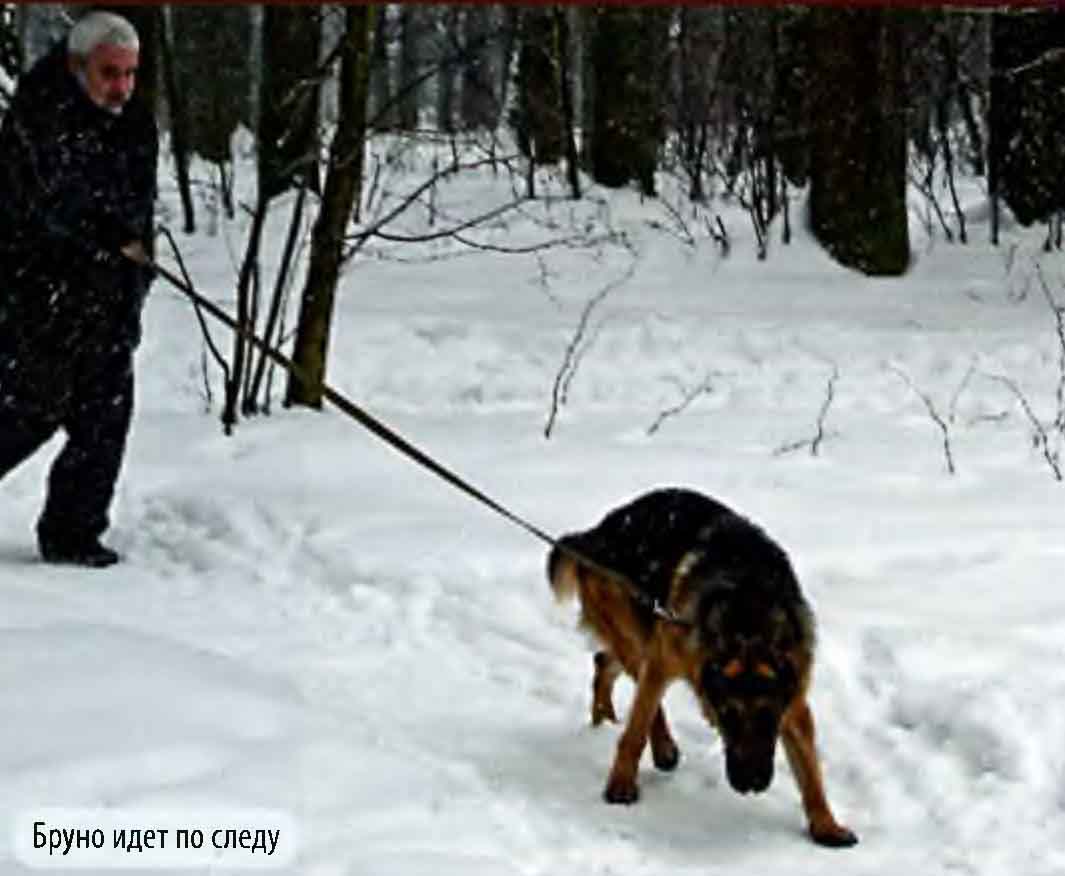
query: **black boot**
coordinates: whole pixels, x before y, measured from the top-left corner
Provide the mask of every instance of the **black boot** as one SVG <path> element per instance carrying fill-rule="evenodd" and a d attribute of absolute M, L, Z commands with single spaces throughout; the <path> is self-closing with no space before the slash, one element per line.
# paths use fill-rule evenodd
<path fill-rule="evenodd" d="M 78 565 L 95 568 L 106 568 L 120 561 L 119 553 L 104 545 L 96 537 L 75 542 L 59 541 L 41 538 L 39 542 L 40 555 L 45 562 L 56 564 Z"/>

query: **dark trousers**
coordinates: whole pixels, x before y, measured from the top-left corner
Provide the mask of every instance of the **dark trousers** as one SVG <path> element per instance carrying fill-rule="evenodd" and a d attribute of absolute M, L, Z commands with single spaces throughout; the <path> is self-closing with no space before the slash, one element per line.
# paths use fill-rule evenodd
<path fill-rule="evenodd" d="M 66 442 L 50 469 L 46 500 L 37 528 L 39 540 L 62 544 L 78 544 L 100 536 L 109 526 L 108 512 L 123 459 L 133 408 L 133 389 L 132 352 L 123 350 L 112 354 L 100 367 L 85 369 L 71 379 L 71 385 L 53 408 L 41 403 L 39 396 L 30 401 L 16 393 L 0 392 L 0 479 L 26 459 L 62 428 L 66 434 Z M 48 394 L 54 400 L 56 387 Z"/>

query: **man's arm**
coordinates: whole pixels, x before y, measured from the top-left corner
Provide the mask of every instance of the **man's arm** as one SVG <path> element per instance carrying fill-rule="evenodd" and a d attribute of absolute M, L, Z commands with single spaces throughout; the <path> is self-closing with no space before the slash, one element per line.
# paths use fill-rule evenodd
<path fill-rule="evenodd" d="M 42 251 L 54 257 L 99 265 L 120 264 L 119 247 L 134 235 L 123 229 L 120 219 L 95 203 L 88 185 L 64 154 L 63 138 L 70 134 L 62 130 L 52 110 L 29 107 L 17 100 L 4 119 L 0 137 L 0 172 L 7 176 L 1 188 L 11 196 L 5 210 L 12 219 L 12 249 L 26 257 Z"/>

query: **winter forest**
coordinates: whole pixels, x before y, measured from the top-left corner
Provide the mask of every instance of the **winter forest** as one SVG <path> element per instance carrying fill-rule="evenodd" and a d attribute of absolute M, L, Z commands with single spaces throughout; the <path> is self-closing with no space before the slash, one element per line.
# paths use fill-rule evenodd
<path fill-rule="evenodd" d="M 300 876 L 653 876 L 669 873 L 1047 876 L 1065 871 L 1065 600 L 1062 590 L 1065 411 L 1065 13 L 1056 8 L 556 5 L 407 3 L 367 5 L 103 5 L 130 18 L 141 37 L 137 95 L 153 109 L 160 133 L 154 279 L 136 359 L 136 408 L 109 534 L 125 561 L 104 572 L 39 564 L 31 531 L 58 438 L 0 483 L 0 872 L 238 872 L 253 867 Z M 818 623 L 810 696 L 828 799 L 860 841 L 848 850 L 812 845 L 788 759 L 778 746 L 775 778 L 764 794 L 733 793 L 721 744 L 684 683 L 670 687 L 663 701 L 681 756 L 675 772 L 642 757 L 637 805 L 606 805 L 602 792 L 636 687 L 623 675 L 616 686 L 617 725 L 591 726 L 593 644 L 546 584 L 546 545 L 380 441 L 348 415 L 354 404 L 518 517 L 555 536 L 592 527 L 612 508 L 658 486 L 686 486 L 712 495 L 763 526 L 787 550 Z M 139 847 L 117 856 L 33 847 L 34 823 L 59 830 L 194 827 L 278 831 L 278 850 Z M 0 3 L 0 118 L 25 72 L 70 28 L 82 5 Z"/>
<path fill-rule="evenodd" d="M 476 228 L 538 198 L 536 168 L 550 168 L 566 181 L 565 196 L 582 199 L 581 173 L 608 190 L 632 185 L 647 199 L 659 195 L 656 175 L 667 175 L 685 190 L 687 203 L 673 204 L 677 234 L 705 230 L 723 252 L 732 244 L 716 205 L 738 205 L 749 219 L 759 257 L 784 257 L 794 221 L 805 222 L 831 258 L 868 276 L 901 275 L 910 264 L 907 195 L 917 192 L 928 226 L 947 241 L 967 244 L 971 233 L 958 193 L 961 179 L 979 179 L 988 195 L 990 243 L 997 244 L 1003 206 L 1024 225 L 1046 224 L 1048 248 L 1061 248 L 1064 173 L 1057 141 L 1065 109 L 1060 97 L 1065 24 L 1058 12 L 1024 9 L 994 13 L 948 8 L 656 7 L 384 4 L 376 6 L 151 6 L 125 10 L 145 37 L 140 88 L 168 133 L 182 213 L 171 224 L 191 234 L 217 208 L 234 217 L 235 135 L 242 130 L 253 153 L 257 189 L 237 290 L 241 320 L 262 313 L 266 340 L 277 340 L 279 301 L 292 265 L 284 259 L 273 287 L 259 272 L 262 223 L 273 202 L 286 191 L 300 191 L 293 229 L 305 211 L 321 219 L 303 292 L 294 357 L 313 379 L 288 387 L 289 402 L 318 404 L 337 275 L 369 245 L 396 238 L 392 225 L 470 162 L 483 162 L 512 179 L 515 202 L 484 215 L 457 216 L 455 234 Z M 63 33 L 71 13 L 59 4 L 4 4 L 0 23 L 0 102 L 22 69 Z M 435 150 L 433 167 L 408 203 L 389 203 L 388 171 L 426 143 Z M 228 418 L 236 417 L 237 388 L 254 369 L 238 349 L 229 378 Z M 240 402 L 246 410 L 263 402 L 261 380 L 247 380 Z M 391 147 L 367 160 L 368 144 L 387 136 Z M 205 167 L 207 177 L 190 177 L 193 156 Z M 439 239 L 449 232 L 435 226 L 429 236 Z M 803 200 L 809 216 L 794 215 Z"/>

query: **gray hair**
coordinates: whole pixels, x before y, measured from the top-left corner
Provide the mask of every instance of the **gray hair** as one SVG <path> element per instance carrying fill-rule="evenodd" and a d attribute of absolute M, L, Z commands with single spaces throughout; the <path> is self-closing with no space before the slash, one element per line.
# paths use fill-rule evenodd
<path fill-rule="evenodd" d="M 69 54 L 86 57 L 95 49 L 102 45 L 110 45 L 128 49 L 139 50 L 139 37 L 133 25 L 125 18 L 114 13 L 103 11 L 92 11 L 80 18 L 68 34 L 67 47 Z"/>

